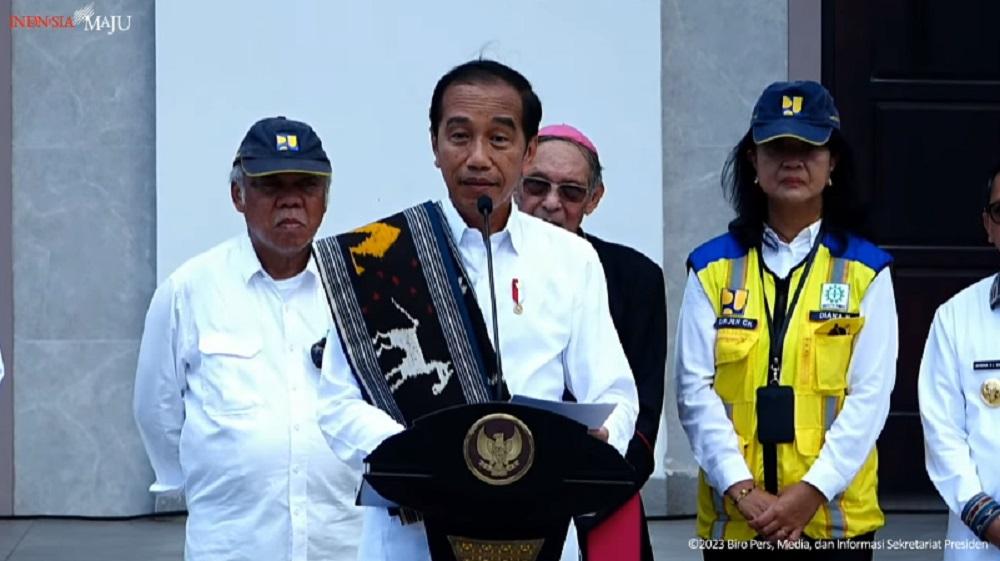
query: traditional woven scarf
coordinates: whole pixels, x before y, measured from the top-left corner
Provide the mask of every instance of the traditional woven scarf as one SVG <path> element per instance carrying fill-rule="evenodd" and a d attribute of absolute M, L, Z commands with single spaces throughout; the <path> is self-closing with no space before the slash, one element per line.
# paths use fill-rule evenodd
<path fill-rule="evenodd" d="M 429 201 L 350 232 L 315 241 L 314 252 L 326 294 L 345 354 L 366 400 L 406 426 L 423 415 L 454 405 L 486 402 L 493 398 L 497 381 L 494 356 L 483 317 L 440 208 Z"/>

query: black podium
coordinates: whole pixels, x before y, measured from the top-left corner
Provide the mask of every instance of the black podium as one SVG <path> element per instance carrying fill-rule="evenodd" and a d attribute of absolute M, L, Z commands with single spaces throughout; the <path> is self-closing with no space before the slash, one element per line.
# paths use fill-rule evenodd
<path fill-rule="evenodd" d="M 364 478 L 382 497 L 421 514 L 425 524 L 433 561 L 544 561 L 559 560 L 571 516 L 598 511 L 622 503 L 634 493 L 635 472 L 614 448 L 588 434 L 586 426 L 550 411 L 507 403 L 486 403 L 445 409 L 417 420 L 409 429 L 384 441 L 366 460 L 369 469 Z"/>

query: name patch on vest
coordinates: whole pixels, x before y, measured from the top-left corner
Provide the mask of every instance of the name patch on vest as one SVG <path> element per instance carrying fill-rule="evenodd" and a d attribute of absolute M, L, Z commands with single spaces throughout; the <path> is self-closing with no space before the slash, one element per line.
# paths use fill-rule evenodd
<path fill-rule="evenodd" d="M 729 328 L 752 330 L 756 329 L 757 325 L 757 320 L 755 319 L 735 316 L 724 316 L 722 317 L 718 317 L 715 326 L 716 329 Z"/>
<path fill-rule="evenodd" d="M 829 310 L 815 310 L 809 312 L 809 319 L 813 322 L 821 322 L 832 319 L 854 318 L 860 316 L 859 313 L 835 311 Z"/>
<path fill-rule="evenodd" d="M 982 361 L 974 361 L 973 366 L 974 370 L 1000 370 L 1000 360 L 986 360 Z"/>

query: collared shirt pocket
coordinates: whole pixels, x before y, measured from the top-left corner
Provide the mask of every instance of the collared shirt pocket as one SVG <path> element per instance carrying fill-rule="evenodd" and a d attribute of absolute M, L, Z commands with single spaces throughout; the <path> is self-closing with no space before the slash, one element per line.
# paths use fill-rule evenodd
<path fill-rule="evenodd" d="M 854 341 L 864 324 L 864 317 L 851 317 L 830 319 L 816 325 L 813 332 L 814 341 L 815 373 L 814 386 L 816 391 L 822 393 L 840 393 L 846 390 L 847 382 L 847 371 L 853 350 Z"/>
<path fill-rule="evenodd" d="M 201 362 L 198 377 L 203 390 L 202 401 L 207 412 L 220 415 L 233 415 L 249 413 L 261 404 L 259 381 L 256 375 L 261 366 L 258 356 L 262 349 L 262 339 L 256 334 L 236 334 L 220 332 L 207 332 L 199 335 L 198 348 Z"/>

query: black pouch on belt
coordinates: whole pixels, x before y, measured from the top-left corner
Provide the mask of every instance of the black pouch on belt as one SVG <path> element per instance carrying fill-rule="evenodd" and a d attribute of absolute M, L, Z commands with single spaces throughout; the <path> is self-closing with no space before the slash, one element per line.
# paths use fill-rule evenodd
<path fill-rule="evenodd" d="M 794 422 L 794 392 L 792 387 L 772 384 L 757 389 L 756 407 L 758 440 L 764 444 L 792 443 L 795 437 Z"/>

